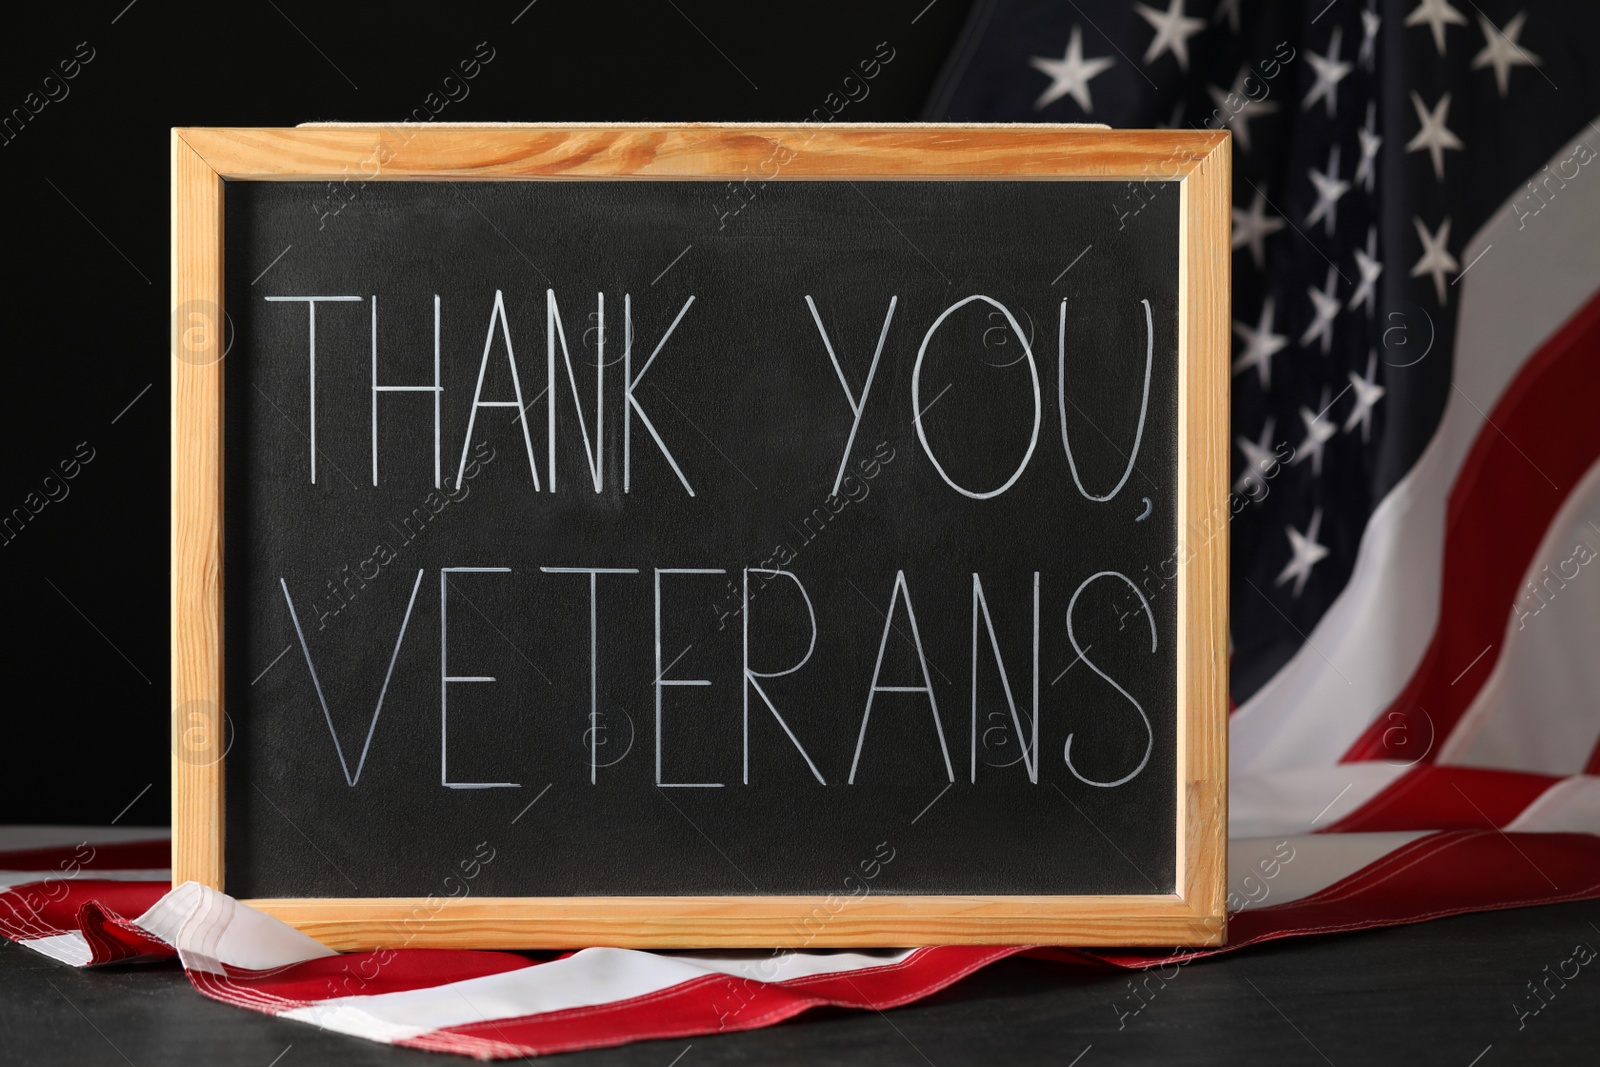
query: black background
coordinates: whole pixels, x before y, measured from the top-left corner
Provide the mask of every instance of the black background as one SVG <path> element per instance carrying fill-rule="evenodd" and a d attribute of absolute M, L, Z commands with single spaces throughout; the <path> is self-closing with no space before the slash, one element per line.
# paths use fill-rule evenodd
<path fill-rule="evenodd" d="M 1119 182 L 768 182 L 724 219 L 724 182 L 630 183 L 367 183 L 324 218 L 325 183 L 233 183 L 225 194 L 229 320 L 227 455 L 228 890 L 238 896 L 424 896 L 468 859 L 476 892 L 494 895 L 853 893 L 865 869 L 879 892 L 1166 893 L 1173 888 L 1176 592 L 1155 577 L 1175 546 L 1178 199 L 1158 198 L 1124 225 Z M 741 782 L 739 569 L 780 564 L 797 576 L 816 610 L 816 648 L 798 672 L 761 683 L 825 781 L 819 783 L 766 708 L 751 697 L 748 785 Z M 371 485 L 372 294 L 376 294 L 379 382 L 432 382 L 434 294 L 440 297 L 443 480 L 453 484 L 479 375 L 483 402 L 517 402 L 504 339 L 509 333 L 526 419 L 511 408 L 479 409 L 471 440 L 494 456 L 432 519 L 433 396 L 390 393 L 379 398 L 380 485 Z M 812 628 L 795 586 L 751 579 L 750 667 L 771 673 L 804 660 Z M 550 494 L 547 290 L 554 291 L 591 433 L 596 365 L 606 364 L 603 491 L 594 491 L 565 363 L 555 355 L 556 493 Z M 973 631 L 971 574 L 978 573 L 1025 731 L 1031 718 L 1031 576 L 1040 571 L 1038 780 L 1030 784 L 984 628 Z M 624 292 L 632 306 L 634 377 L 687 300 L 694 298 L 634 394 L 696 492 L 688 495 L 635 416 L 629 492 L 622 491 Z M 1111 501 L 1089 501 L 1074 488 L 1058 420 L 1058 308 L 1065 299 L 1067 414 L 1076 466 L 1087 491 L 1106 496 L 1122 476 L 1142 412 L 1148 300 L 1154 325 L 1150 400 L 1134 471 Z M 511 568 L 450 579 L 448 674 L 495 678 L 449 687 L 449 782 L 516 784 L 451 790 L 440 785 L 440 566 Z M 858 398 L 880 334 L 885 342 L 836 512 L 827 503 L 853 419 L 806 303 L 811 295 Z M 603 575 L 598 588 L 600 738 L 589 735 L 589 601 L 584 577 L 539 574 L 539 566 L 635 567 L 640 575 Z M 306 305 L 270 297 L 366 295 L 317 305 L 316 480 L 311 481 Z M 916 649 L 926 657 L 946 750 L 923 693 L 879 693 L 850 779 L 881 640 L 880 686 L 923 685 Z M 283 594 L 291 598 L 349 769 L 340 766 Z M 726 568 L 728 576 L 663 575 L 659 652 L 652 622 L 652 568 Z M 359 782 L 350 785 L 391 656 L 394 672 Z M 1006 491 L 972 500 L 943 482 L 917 439 L 913 411 L 951 479 L 974 492 Z M 905 572 L 916 622 L 902 601 L 883 640 L 896 572 Z M 1108 570 L 1147 581 L 1153 624 L 1128 586 Z M 1148 734 L 1100 670 L 1128 691 L 1153 722 Z M 711 682 L 665 689 L 657 728 L 653 677 Z M 497 290 L 504 292 L 505 321 L 485 338 Z M 1064 269 L 1092 245 L 1093 268 Z M 393 649 L 415 587 L 404 645 Z M 970 687 L 977 640 L 976 730 Z M 720 786 L 656 789 L 657 780 Z"/>
<path fill-rule="evenodd" d="M 85 41 L 95 56 L 68 85 L 70 95 L 46 106 L 0 150 L 7 273 L 0 508 L 16 507 L 84 441 L 96 457 L 69 484 L 70 496 L 46 506 L 14 541 L 0 548 L 6 595 L 4 734 L 8 771 L 0 780 L 0 821 L 164 825 L 168 817 L 168 354 L 169 128 L 176 125 L 288 125 L 315 120 L 397 121 L 419 106 L 485 40 L 497 56 L 439 120 L 802 120 L 885 40 L 896 51 L 863 100 L 845 106 L 841 120 L 913 120 L 966 13 L 959 0 L 789 5 L 771 9 L 702 0 L 634 4 L 549 0 L 447 5 L 338 5 L 289 0 L 233 5 L 114 0 L 108 3 L 35 5 L 8 9 L 0 36 L 0 110 L 10 112 Z"/>

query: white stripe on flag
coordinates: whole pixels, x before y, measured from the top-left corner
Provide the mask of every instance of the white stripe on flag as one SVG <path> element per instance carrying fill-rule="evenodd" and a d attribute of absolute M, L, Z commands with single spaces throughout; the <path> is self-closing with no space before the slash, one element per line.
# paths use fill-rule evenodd
<path fill-rule="evenodd" d="M 1334 764 L 1375 717 L 1398 695 L 1418 666 L 1438 623 L 1446 504 L 1464 460 L 1501 393 L 1533 352 L 1600 288 L 1600 182 L 1570 183 L 1564 191 L 1559 224 L 1520 226 L 1509 200 L 1460 254 L 1464 263 L 1492 243 L 1494 248 L 1461 283 L 1453 387 L 1440 426 L 1421 458 L 1374 511 L 1364 534 L 1351 580 L 1292 659 L 1232 716 L 1232 765 L 1235 773 Z M 1593 132 L 1589 129 L 1550 157 L 1553 166 Z M 1413 337 L 1426 336 L 1426 323 L 1406 323 Z M 1426 359 L 1452 360 L 1450 352 L 1432 351 Z M 1390 251 L 1389 270 L 1403 267 L 1396 252 Z"/>
<path fill-rule="evenodd" d="M 917 949 L 886 949 L 846 952 L 792 952 L 754 951 L 735 954 L 709 952 L 660 954 L 661 958 L 674 959 L 735 977 L 741 977 L 769 983 L 779 983 L 817 976 L 899 963 L 908 958 Z"/>
<path fill-rule="evenodd" d="M 1431 831 L 1319 834 L 1234 840 L 1229 841 L 1229 892 L 1249 902 L 1248 907 L 1267 907 L 1289 903 L 1313 895 L 1344 879 L 1402 847 L 1428 835 Z"/>
<path fill-rule="evenodd" d="M 222 893 L 194 882 L 186 882 L 163 897 L 134 922 L 138 927 L 177 949 L 187 969 L 221 974 L 224 965 L 249 970 L 264 970 L 338 953 L 271 916 L 243 905 Z"/>
<path fill-rule="evenodd" d="M 1332 826 L 1388 787 L 1410 768 L 1404 765 L 1385 761 L 1367 761 L 1301 770 L 1272 772 L 1233 776 L 1229 783 L 1229 832 L 1231 839 L 1305 833 Z"/>
<path fill-rule="evenodd" d="M 74 967 L 83 967 L 88 965 L 92 958 L 92 954 L 83 935 L 76 930 L 60 934 L 20 940 L 18 944 L 56 960 Z"/>

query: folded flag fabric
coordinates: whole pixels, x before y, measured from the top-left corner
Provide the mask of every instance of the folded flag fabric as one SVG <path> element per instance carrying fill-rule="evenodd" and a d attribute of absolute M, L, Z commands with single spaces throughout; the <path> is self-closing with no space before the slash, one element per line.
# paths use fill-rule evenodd
<path fill-rule="evenodd" d="M 1026 951 L 1071 969 L 1170 966 L 1276 938 L 1411 922 L 1469 911 L 1600 896 L 1600 835 L 1549 831 L 1572 817 L 1574 796 L 1594 809 L 1600 779 L 1550 783 L 1567 801 L 1531 803 L 1513 819 L 1523 829 L 1466 828 L 1299 834 L 1235 840 L 1230 848 L 1230 884 L 1236 894 L 1228 949 L 1090 952 L 986 946 L 823 952 L 654 952 L 600 947 L 562 954 L 408 949 L 340 954 L 215 890 L 190 882 L 173 889 L 164 874 L 168 842 L 67 828 L 2 828 L 0 838 L 0 934 L 66 964 L 79 967 L 179 960 L 197 991 L 219 1001 L 383 1043 L 496 1059 L 758 1028 L 822 1005 L 883 1010 L 927 996 L 997 959 Z"/>
<path fill-rule="evenodd" d="M 1067 121 L 1230 130 L 1234 136 L 1234 486 L 1231 610 L 1230 952 L 1269 939 L 1374 927 L 1467 912 L 1600 896 L 1600 368 L 1600 140 L 1588 53 L 1600 34 L 1600 5 L 1384 0 L 1340 4 L 1193 0 L 1157 2 L 977 0 L 925 116 L 950 121 Z M 166 840 L 147 831 L 8 829 L 0 840 L 0 933 L 74 967 L 178 959 L 204 996 L 371 1040 L 492 1059 L 767 1026 L 818 1004 L 883 1009 L 918 999 L 1001 957 L 1026 951 L 1072 968 L 1173 966 L 1217 952 L 945 947 L 842 952 L 659 953 L 596 947 L 565 955 L 401 949 L 340 955 L 213 889 L 168 882 Z M 1062 248 L 1062 293 L 1071 300 L 1072 270 L 1095 270 L 1092 249 Z M 1165 183 L 1129 182 L 1124 225 Z"/>

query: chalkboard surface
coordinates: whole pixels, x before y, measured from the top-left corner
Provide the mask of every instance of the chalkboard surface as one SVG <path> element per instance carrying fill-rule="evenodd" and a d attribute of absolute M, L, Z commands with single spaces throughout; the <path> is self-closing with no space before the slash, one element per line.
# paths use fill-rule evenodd
<path fill-rule="evenodd" d="M 316 212 L 321 187 L 294 181 L 226 185 L 227 365 L 227 889 L 241 896 L 420 896 L 475 856 L 475 894 L 830 894 L 866 860 L 883 864 L 873 889 L 887 893 L 1133 894 L 1173 892 L 1176 600 L 1170 584 L 1175 535 L 1179 197 L 1158 197 L 1127 219 L 1125 188 L 1111 182 L 777 182 L 735 218 L 719 218 L 715 183 L 624 181 L 370 184 L 335 219 Z"/>
<path fill-rule="evenodd" d="M 1156 196 L 1130 216 L 1126 183 L 1083 181 L 784 181 L 728 216 L 721 182 L 612 182 L 372 183 L 330 217 L 324 183 L 230 182 L 225 186 L 228 341 L 226 488 L 226 889 L 250 897 L 427 896 L 470 862 L 478 895 L 829 894 L 871 869 L 874 892 L 913 894 L 1170 894 L 1175 878 L 1178 195 Z"/>

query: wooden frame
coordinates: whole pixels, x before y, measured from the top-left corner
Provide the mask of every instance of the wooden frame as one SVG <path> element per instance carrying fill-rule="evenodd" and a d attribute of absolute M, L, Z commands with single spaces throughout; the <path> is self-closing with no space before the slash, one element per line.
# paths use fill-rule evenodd
<path fill-rule="evenodd" d="M 1085 945 L 1218 945 L 1226 939 L 1226 627 L 1231 144 L 1226 132 L 1122 131 L 1052 125 L 394 125 L 172 131 L 172 519 L 173 879 L 223 887 L 223 757 L 226 751 L 223 675 L 223 180 L 473 180 L 650 178 L 743 180 L 787 155 L 776 180 L 850 178 L 1083 179 L 1178 183 L 1180 194 L 1178 709 L 1176 894 L 1100 896 L 872 896 L 851 900 L 804 942 L 807 947 L 898 946 L 949 943 L 1045 943 Z M 247 900 L 338 950 L 392 946 L 530 948 L 600 945 L 670 948 L 798 945 L 796 920 L 823 906 L 823 897 L 677 897 Z"/>

